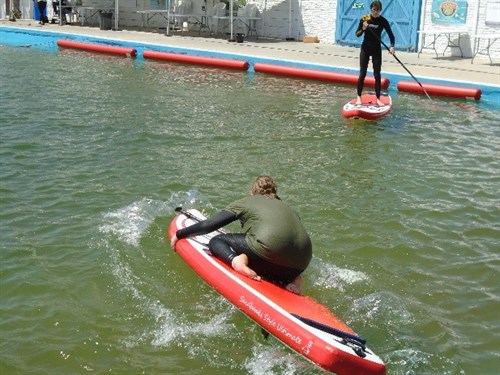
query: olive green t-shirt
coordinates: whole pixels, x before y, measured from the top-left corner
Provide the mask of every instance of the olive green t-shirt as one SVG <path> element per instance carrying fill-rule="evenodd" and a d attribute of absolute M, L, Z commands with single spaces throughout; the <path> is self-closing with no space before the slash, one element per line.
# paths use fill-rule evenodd
<path fill-rule="evenodd" d="M 311 260 L 312 254 L 312 247 L 310 239 L 297 213 L 281 200 L 269 198 L 261 195 L 255 195 L 243 198 L 230 204 L 225 210 L 234 213 L 241 222 L 243 231 L 246 235 L 246 239 L 249 246 L 259 256 L 274 264 L 297 269 L 305 269 Z"/>

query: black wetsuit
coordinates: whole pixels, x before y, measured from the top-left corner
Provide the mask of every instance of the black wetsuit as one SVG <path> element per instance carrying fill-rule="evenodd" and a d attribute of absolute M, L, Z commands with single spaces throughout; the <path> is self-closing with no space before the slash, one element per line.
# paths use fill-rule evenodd
<path fill-rule="evenodd" d="M 370 55 L 372 58 L 372 62 L 375 81 L 375 90 L 377 98 L 380 98 L 381 86 L 381 69 L 382 61 L 381 38 L 382 31 L 385 29 L 390 39 L 390 46 L 393 47 L 395 43 L 395 38 L 391 28 L 387 19 L 381 16 L 375 18 L 370 15 L 366 15 L 360 19 L 356 34 L 357 38 L 364 34 L 364 38 L 360 52 L 360 71 L 357 86 L 357 95 L 361 96 L 367 71 Z M 367 29 L 363 31 L 363 24 L 366 20 L 369 24 Z"/>
<path fill-rule="evenodd" d="M 41 1 L 39 0 L 37 1 L 37 5 L 40 15 L 40 23 L 43 25 L 49 22 L 47 15 L 46 17 L 46 13 L 47 1 L 45 0 Z"/>
<path fill-rule="evenodd" d="M 179 239 L 191 236 L 209 233 L 237 220 L 241 222 L 243 233 L 221 234 L 212 238 L 209 243 L 209 247 L 212 253 L 227 264 L 231 265 L 233 258 L 243 253 L 249 257 L 249 266 L 260 276 L 279 283 L 289 283 L 304 271 L 312 258 L 312 247 L 310 239 L 297 214 L 287 205 L 280 200 L 257 195 L 241 199 L 233 203 L 207 220 L 179 230 L 175 233 Z"/>

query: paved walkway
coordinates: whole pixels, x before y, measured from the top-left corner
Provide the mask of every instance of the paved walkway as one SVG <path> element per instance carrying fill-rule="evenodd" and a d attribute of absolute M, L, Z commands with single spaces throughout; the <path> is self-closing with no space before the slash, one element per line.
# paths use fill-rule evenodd
<path fill-rule="evenodd" d="M 225 39 L 201 36 L 196 32 L 193 36 L 176 34 L 171 36 L 153 32 L 122 30 L 117 31 L 109 30 L 101 30 L 97 27 L 87 27 L 72 25 L 47 24 L 43 26 L 32 20 L 19 20 L 12 22 L 5 20 L 0 20 L 0 26 L 16 27 L 40 31 L 64 33 L 134 42 L 141 44 L 152 44 L 197 50 L 235 54 L 257 58 L 280 60 L 323 66 L 358 70 L 359 58 L 359 48 L 325 44 L 277 40 L 263 38 L 246 40 L 242 43 L 229 42 Z M 415 76 L 425 82 L 426 78 L 457 82 L 465 82 L 474 84 L 500 86 L 500 64 L 491 64 L 487 58 L 475 58 L 473 65 L 470 58 L 448 57 L 436 58 L 433 52 L 420 54 L 397 51 L 397 55 L 400 60 Z M 401 65 L 385 51 L 383 65 L 383 73 L 391 73 L 407 76 L 407 80 L 413 80 Z"/>

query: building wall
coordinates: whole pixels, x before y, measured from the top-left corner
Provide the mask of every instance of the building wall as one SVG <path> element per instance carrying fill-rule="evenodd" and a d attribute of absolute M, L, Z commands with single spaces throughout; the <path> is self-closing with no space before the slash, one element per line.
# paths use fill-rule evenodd
<path fill-rule="evenodd" d="M 336 2 L 335 0 L 325 0 L 321 1 L 317 0 L 302 0 L 303 5 L 302 10 L 304 23 L 302 37 L 305 35 L 317 35 L 321 43 L 335 44 L 335 38 Z"/>
<path fill-rule="evenodd" d="M 289 0 L 270 0 L 266 1 L 262 0 L 257 0 L 255 2 L 263 19 L 262 24 L 262 34 L 265 36 L 276 36 L 277 38 L 284 39 L 288 37 L 294 38 L 298 38 L 297 26 L 302 23 L 299 4 L 299 0 L 291 0 L 291 18 L 290 14 Z"/>
<path fill-rule="evenodd" d="M 500 0 L 468 0 L 468 9 L 466 23 L 445 23 L 433 22 L 432 17 L 432 6 L 433 0 L 424 0 L 422 7 L 422 18 L 420 30 L 443 31 L 454 29 L 459 29 L 468 33 L 460 37 L 460 45 L 465 57 L 471 57 L 475 50 L 477 42 L 481 43 L 479 47 L 483 48 L 486 42 L 485 38 L 479 41 L 473 35 L 500 34 L 500 10 L 492 15 L 491 13 L 496 6 L 500 6 Z M 447 41 L 445 37 L 440 37 L 436 42 L 436 49 L 441 57 L 446 47 Z M 444 57 L 460 56 L 460 49 L 453 47 L 446 49 Z M 491 53 L 494 58 L 500 57 L 500 41 L 492 46 Z M 429 36 L 424 39 L 421 35 L 419 43 L 420 46 L 428 45 L 432 40 L 432 36 Z M 497 23 L 486 22 L 488 12 L 490 12 L 490 18 L 496 18 Z M 435 53 L 431 48 L 424 48 L 422 52 L 427 53 Z M 452 42 L 458 44 L 458 37 L 454 35 Z M 487 59 L 487 56 L 479 56 L 476 58 Z"/>
<path fill-rule="evenodd" d="M 304 36 L 314 35 L 318 37 L 321 43 L 334 44 L 336 0 L 255 0 L 254 2 L 258 7 L 263 19 L 263 35 L 281 39 L 290 38 L 297 40 L 302 40 Z"/>
<path fill-rule="evenodd" d="M 493 34 L 500 35 L 500 0 L 490 0 L 488 1 L 480 1 L 479 6 L 477 22 L 477 27 L 474 34 L 484 36 Z M 497 62 L 500 58 L 500 39 L 492 46 L 491 53 L 492 56 Z M 479 47 L 483 49 L 486 47 L 487 40 L 481 40 Z M 477 39 L 473 42 L 478 43 Z M 481 58 L 487 58 L 486 56 Z"/>
<path fill-rule="evenodd" d="M 142 16 L 135 12 L 139 10 L 149 9 L 148 2 L 141 0 L 119 0 L 119 7 L 120 11 L 119 18 L 119 27 L 142 27 Z M 150 27 L 160 27 L 160 24 L 165 26 L 166 22 L 165 20 L 159 17 L 152 19 Z"/>

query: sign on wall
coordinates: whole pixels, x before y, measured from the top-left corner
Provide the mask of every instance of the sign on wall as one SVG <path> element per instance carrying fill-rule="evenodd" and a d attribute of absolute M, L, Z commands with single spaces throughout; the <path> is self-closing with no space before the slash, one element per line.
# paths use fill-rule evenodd
<path fill-rule="evenodd" d="M 490 26 L 496 26 L 500 25 L 500 2 L 495 2 L 491 0 L 487 2 L 486 9 L 485 23 Z"/>
<path fill-rule="evenodd" d="M 453 0 L 433 0 L 432 7 L 432 14 L 431 18 L 432 22 L 437 23 L 466 23 L 467 15 L 468 3 L 467 1 Z"/>
<path fill-rule="evenodd" d="M 166 0 L 150 0 L 149 3 L 149 9 L 165 9 L 166 7 Z"/>

